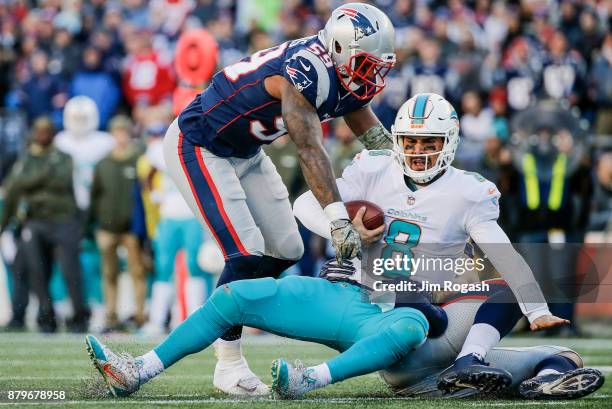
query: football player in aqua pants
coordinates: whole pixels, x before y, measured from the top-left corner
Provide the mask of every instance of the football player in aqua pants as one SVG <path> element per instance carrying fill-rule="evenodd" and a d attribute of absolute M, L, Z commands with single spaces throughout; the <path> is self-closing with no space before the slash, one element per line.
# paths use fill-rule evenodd
<path fill-rule="evenodd" d="M 366 295 L 360 287 L 346 282 L 332 282 L 318 278 L 291 276 L 278 280 L 267 278 L 231 282 L 216 289 L 208 301 L 179 326 L 160 344 L 137 359 L 124 354 L 116 354 L 90 334 L 85 339 L 90 357 L 114 396 L 126 396 L 135 392 L 145 383 L 184 357 L 201 351 L 210 345 L 229 328 L 236 325 L 245 325 L 292 338 L 319 343 L 341 351 L 339 355 L 322 364 L 306 368 L 293 368 L 282 360 L 275 361 L 272 369 L 275 382 L 274 388 L 282 397 L 294 397 L 326 385 L 386 368 L 423 343 L 429 330 L 428 321 L 423 313 L 413 308 L 396 308 L 383 313 L 378 305 L 370 303 Z"/>

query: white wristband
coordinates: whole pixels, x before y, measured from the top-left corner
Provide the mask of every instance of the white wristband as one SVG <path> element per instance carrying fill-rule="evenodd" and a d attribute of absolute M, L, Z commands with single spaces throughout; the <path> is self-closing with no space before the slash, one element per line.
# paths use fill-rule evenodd
<path fill-rule="evenodd" d="M 345 206 L 343 202 L 335 202 L 330 204 L 325 207 L 324 211 L 326 215 L 330 221 L 334 221 L 339 219 L 343 219 L 350 220 L 348 213 Z"/>

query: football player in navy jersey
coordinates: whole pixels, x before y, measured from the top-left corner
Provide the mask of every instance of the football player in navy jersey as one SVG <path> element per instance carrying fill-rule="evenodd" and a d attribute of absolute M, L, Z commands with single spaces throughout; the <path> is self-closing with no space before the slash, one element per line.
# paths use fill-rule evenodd
<path fill-rule="evenodd" d="M 391 137 L 369 107 L 371 99 L 383 90 L 385 76 L 395 63 L 393 26 L 385 14 L 373 6 L 351 2 L 334 10 L 324 28 L 318 35 L 287 42 L 259 52 L 219 71 L 213 78 L 209 87 L 184 110 L 168 129 L 164 142 L 164 154 L 169 173 L 202 225 L 209 229 L 224 254 L 226 265 L 217 285 L 237 280 L 268 276 L 275 277 L 302 257 L 303 246 L 288 198 L 288 192 L 274 166 L 260 147 L 287 133 L 295 144 L 306 181 L 331 221 L 332 241 L 339 261 L 360 256 L 361 246 L 359 234 L 352 225 L 338 192 L 329 158 L 323 146 L 321 122 L 342 116 L 367 149 L 391 148 Z M 223 392 L 239 395 L 264 395 L 269 389 L 250 370 L 240 350 L 241 327 L 233 327 L 216 343 L 218 360 L 213 384 Z"/>

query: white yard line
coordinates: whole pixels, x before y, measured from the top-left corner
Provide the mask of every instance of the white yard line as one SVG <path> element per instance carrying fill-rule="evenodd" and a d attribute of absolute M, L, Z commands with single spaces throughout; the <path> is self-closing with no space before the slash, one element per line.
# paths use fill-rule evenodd
<path fill-rule="evenodd" d="M 21 404 L 34 405 L 97 405 L 101 404 L 108 405 L 119 405 L 123 406 L 132 405 L 143 405 L 147 404 L 162 405 L 208 404 L 233 404 L 242 402 L 257 403 L 263 403 L 274 402 L 280 404 L 286 402 L 272 399 L 222 399 L 209 398 L 205 399 L 184 399 L 178 400 L 162 399 L 140 400 L 75 400 L 55 401 L 33 402 L 22 401 L 18 402 L 1 402 L 0 406 L 5 406 Z M 588 401 L 598 399 L 610 399 L 612 395 L 595 395 L 580 401 L 528 401 L 480 402 L 478 401 L 470 402 L 463 399 L 457 399 L 457 403 L 464 403 L 468 406 L 513 406 L 548 405 L 559 405 L 574 404 L 582 402 L 588 403 Z M 362 402 L 407 401 L 417 402 L 425 400 L 412 398 L 396 397 L 358 397 L 352 398 L 348 397 L 346 398 L 325 398 L 303 399 L 292 401 L 292 403 L 317 403 L 348 404 Z M 432 402 L 436 399 L 427 400 Z"/>

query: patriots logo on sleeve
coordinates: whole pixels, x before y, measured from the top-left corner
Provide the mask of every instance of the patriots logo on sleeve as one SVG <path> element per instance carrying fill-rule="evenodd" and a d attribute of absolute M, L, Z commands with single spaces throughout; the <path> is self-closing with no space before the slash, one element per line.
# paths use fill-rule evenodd
<path fill-rule="evenodd" d="M 359 40 L 365 36 L 366 37 L 371 35 L 377 32 L 368 18 L 364 15 L 360 13 L 356 10 L 351 8 L 341 8 L 340 11 L 350 19 L 352 23 L 355 30 L 355 40 Z"/>
<path fill-rule="evenodd" d="M 295 87 L 299 92 L 301 92 L 312 84 L 312 80 L 311 80 L 300 70 L 296 68 L 289 66 L 286 67 L 286 71 Z M 298 60 L 304 69 L 305 71 L 309 71 L 312 67 L 304 64 L 301 60 Z"/>

